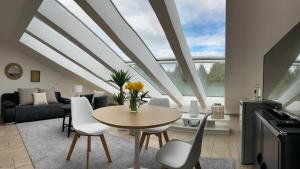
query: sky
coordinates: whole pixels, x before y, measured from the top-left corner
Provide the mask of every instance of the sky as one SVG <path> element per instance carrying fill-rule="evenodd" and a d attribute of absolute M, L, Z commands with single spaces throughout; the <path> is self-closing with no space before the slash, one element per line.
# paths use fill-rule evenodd
<path fill-rule="evenodd" d="M 225 39 L 225 0 L 175 0 L 176 8 L 177 8 L 183 31 L 185 35 L 191 54 L 194 58 L 209 57 L 224 57 Z M 124 0 L 112 0 L 118 10 L 124 18 L 143 40 L 157 60 L 172 58 L 176 58 L 173 53 L 162 28 L 150 4 L 147 0 L 136 0 L 132 1 Z"/>
<path fill-rule="evenodd" d="M 225 43 L 225 24 L 226 0 L 175 0 L 175 2 L 184 33 L 192 55 L 193 57 L 220 56 L 224 57 Z"/>

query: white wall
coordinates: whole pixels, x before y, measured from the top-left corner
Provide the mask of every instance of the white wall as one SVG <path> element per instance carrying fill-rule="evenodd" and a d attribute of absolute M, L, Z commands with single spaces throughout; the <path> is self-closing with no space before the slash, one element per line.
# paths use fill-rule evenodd
<path fill-rule="evenodd" d="M 238 113 L 239 104 L 239 100 L 245 98 L 250 98 L 254 96 L 253 91 L 256 83 L 259 83 L 262 87 L 263 71 L 263 56 L 273 46 L 295 25 L 300 21 L 300 12 L 299 8 L 300 4 L 300 0 L 238 0 L 227 0 L 227 7 L 226 50 L 225 99 L 226 110 L 231 113 Z"/>
<path fill-rule="evenodd" d="M 76 84 L 83 84 L 83 94 L 92 93 L 94 89 L 101 90 L 101 89 L 91 84 L 68 71 L 64 69 L 52 62 L 48 60 L 42 56 L 35 53 L 29 48 L 27 53 L 19 49 L 23 46 L 18 46 L 16 47 L 8 45 L 9 44 L 0 43 L 0 96 L 4 93 L 16 91 L 19 88 L 28 88 L 35 87 L 47 89 L 52 87 L 56 87 L 62 92 L 62 96 L 69 98 L 75 94 L 72 91 L 72 86 Z M 17 80 L 11 80 L 7 78 L 4 71 L 5 66 L 10 63 L 18 63 L 23 69 L 23 74 L 21 78 Z M 40 82 L 30 82 L 30 70 L 38 70 L 41 72 L 41 76 Z"/>

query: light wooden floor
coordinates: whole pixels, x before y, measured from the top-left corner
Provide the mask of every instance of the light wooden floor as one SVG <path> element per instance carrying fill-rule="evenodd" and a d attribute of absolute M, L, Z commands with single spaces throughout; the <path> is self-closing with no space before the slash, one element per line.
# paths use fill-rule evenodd
<path fill-rule="evenodd" d="M 6 126 L 0 124 L 0 169 L 33 169 L 32 164 L 28 154 L 17 129 L 15 125 L 4 125 Z M 246 166 L 240 165 L 240 148 L 238 126 L 239 128 L 238 120 L 238 116 L 232 116 L 231 119 L 231 123 L 230 123 L 232 131 L 230 136 L 224 135 L 205 135 L 203 142 L 202 152 L 201 156 L 208 157 L 231 158 L 235 159 L 235 169 L 252 169 L 252 166 Z M 182 132 L 168 131 L 170 139 L 174 138 L 189 141 L 192 137 L 192 133 L 184 133 Z M 110 133 L 121 137 L 126 138 L 133 140 L 134 137 L 128 135 L 128 131 L 120 131 L 114 128 L 110 128 Z M 149 145 L 150 146 L 158 148 L 158 140 L 155 136 L 151 136 L 151 139 Z M 70 142 L 71 144 L 71 137 Z"/>

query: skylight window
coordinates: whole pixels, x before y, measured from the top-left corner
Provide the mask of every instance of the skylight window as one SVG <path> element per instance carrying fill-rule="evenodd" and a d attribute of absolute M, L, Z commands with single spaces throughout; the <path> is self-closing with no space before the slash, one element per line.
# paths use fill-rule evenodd
<path fill-rule="evenodd" d="M 182 94 L 184 96 L 195 96 L 190 85 L 188 81 L 184 76 L 182 71 L 178 63 L 162 63 L 161 65 L 172 81 L 178 89 Z"/>
<path fill-rule="evenodd" d="M 223 62 L 217 63 L 219 62 L 215 63 L 195 63 L 195 65 L 197 72 L 199 76 L 202 81 L 203 86 L 205 93 L 207 97 L 224 97 L 224 91 L 225 71 L 225 63 Z"/>
<path fill-rule="evenodd" d="M 59 3 L 64 7 L 71 13 L 76 17 L 87 27 L 94 33 L 115 52 L 116 52 L 118 56 L 122 58 L 123 61 L 127 62 L 131 62 L 131 59 L 117 46 L 103 30 L 86 14 L 75 1 L 71 0 L 58 0 Z"/>
<path fill-rule="evenodd" d="M 156 16 L 149 2 L 145 0 L 132 1 L 128 0 L 112 0 L 117 9 L 123 17 L 139 36 L 150 50 L 154 56 L 157 60 L 161 60 L 176 59 L 173 52 L 166 37 L 157 17 Z"/>
<path fill-rule="evenodd" d="M 182 27 L 193 59 L 199 59 L 204 58 L 208 59 L 223 58 L 225 57 L 225 18 L 226 0 L 175 0 L 176 5 L 179 15 Z"/>
<path fill-rule="evenodd" d="M 156 84 L 157 83 L 153 81 L 140 67 L 135 64 L 131 64 L 130 66 L 134 69 L 142 76 L 155 88 L 162 94 L 164 95 L 166 93 Z"/>

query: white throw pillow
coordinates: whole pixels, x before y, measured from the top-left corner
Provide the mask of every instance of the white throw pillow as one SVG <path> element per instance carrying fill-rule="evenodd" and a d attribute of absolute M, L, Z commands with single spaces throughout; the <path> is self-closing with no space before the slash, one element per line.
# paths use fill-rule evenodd
<path fill-rule="evenodd" d="M 94 90 L 93 94 L 92 105 L 94 102 L 94 98 L 99 97 L 105 96 L 106 92 L 104 91 L 100 91 Z"/>
<path fill-rule="evenodd" d="M 33 93 L 34 103 L 34 105 L 44 105 L 48 104 L 47 100 L 46 93 Z"/>
<path fill-rule="evenodd" d="M 55 89 L 53 88 L 51 88 L 47 90 L 43 89 L 39 89 L 40 93 L 44 93 L 45 91 L 46 94 L 48 104 L 49 103 L 58 103 L 57 99 L 55 95 Z"/>

